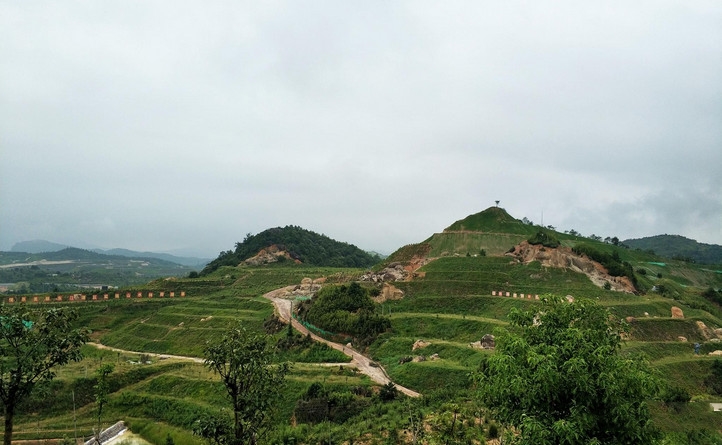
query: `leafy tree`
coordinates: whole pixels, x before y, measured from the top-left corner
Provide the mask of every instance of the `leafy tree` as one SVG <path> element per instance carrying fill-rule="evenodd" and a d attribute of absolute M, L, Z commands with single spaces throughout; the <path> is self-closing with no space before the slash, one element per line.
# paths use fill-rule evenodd
<path fill-rule="evenodd" d="M 480 401 L 491 409 L 499 421 L 514 428 L 519 433 L 509 438 L 514 444 L 647 444 L 656 439 L 658 433 L 652 426 L 645 400 L 659 392 L 659 382 L 643 360 L 620 355 L 622 324 L 611 317 L 607 310 L 586 299 L 567 304 L 564 299 L 546 296 L 539 309 L 525 312 L 513 308 L 509 316 L 515 332 L 497 331 L 496 352 L 483 362 L 476 376 Z"/>
<path fill-rule="evenodd" d="M 287 364 L 272 364 L 273 355 L 272 350 L 265 337 L 260 334 L 247 331 L 240 323 L 229 328 L 218 342 L 209 342 L 204 350 L 205 366 L 219 374 L 231 402 L 234 416 L 232 434 L 227 443 L 232 445 L 249 444 L 256 444 L 260 436 L 265 432 L 273 405 L 281 390 L 289 368 Z M 200 428 L 200 435 L 209 438 Z"/>
<path fill-rule="evenodd" d="M 77 318 L 77 313 L 71 310 L 54 308 L 49 310 L 33 311 L 22 305 L 0 305 L 0 398 L 4 406 L 5 425 L 4 430 L 4 445 L 10 445 L 12 441 L 14 415 L 18 405 L 24 398 L 28 397 L 39 382 L 52 380 L 56 374 L 52 370 L 57 366 L 82 359 L 80 348 L 88 339 L 87 330 L 73 328 L 72 324 Z"/>

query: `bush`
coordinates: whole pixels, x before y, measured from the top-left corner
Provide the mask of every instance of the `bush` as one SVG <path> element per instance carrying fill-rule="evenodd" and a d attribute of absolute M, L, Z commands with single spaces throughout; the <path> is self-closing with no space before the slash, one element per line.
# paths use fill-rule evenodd
<path fill-rule="evenodd" d="M 704 382 L 712 394 L 722 395 L 722 360 L 718 359 L 714 359 L 716 360 L 712 363 L 710 375 L 706 378 Z"/>
<path fill-rule="evenodd" d="M 671 386 L 666 389 L 662 395 L 662 399 L 664 403 L 668 408 L 672 408 L 676 412 L 680 412 L 687 404 L 691 399 L 691 395 L 683 388 L 676 386 Z"/>
<path fill-rule="evenodd" d="M 558 247 L 560 245 L 560 241 L 547 232 L 539 230 L 532 238 L 528 239 L 529 244 L 536 245 L 541 244 L 543 247 L 554 248 Z"/>

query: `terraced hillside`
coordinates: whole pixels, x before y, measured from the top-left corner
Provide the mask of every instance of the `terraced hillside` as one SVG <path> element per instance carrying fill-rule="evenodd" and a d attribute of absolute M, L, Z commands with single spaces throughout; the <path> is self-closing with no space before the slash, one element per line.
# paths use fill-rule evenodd
<path fill-rule="evenodd" d="M 634 293 L 612 291 L 592 282 L 586 274 L 568 268 L 547 266 L 543 261 L 522 261 L 505 253 L 516 244 L 506 245 L 510 240 L 525 241 L 541 229 L 518 223 L 499 208 L 472 216 L 417 245 L 404 246 L 374 271 L 395 264 L 414 267 L 404 280 L 389 282 L 363 282 L 363 286 L 382 297 L 381 286 L 394 287 L 393 299 L 378 298 L 378 311 L 391 319 L 391 330 L 381 335 L 365 352 L 397 383 L 424 394 L 420 400 L 382 399 L 383 388 L 341 363 L 348 359 L 336 351 L 311 345 L 279 353 L 279 360 L 296 361 L 282 400 L 276 401 L 275 427 L 264 443 L 412 443 L 410 419 L 418 419 L 427 435 L 421 443 L 446 442 L 451 419 L 462 419 L 453 429 L 474 444 L 493 437 L 498 426 L 475 401 L 473 385 L 469 377 L 492 350 L 478 348 L 483 336 L 509 329 L 509 310 L 535 308 L 536 296 L 553 295 L 593 299 L 630 325 L 630 335 L 623 345 L 622 354 L 642 354 L 670 387 L 692 398 L 688 403 L 672 405 L 661 400 L 650 401 L 655 424 L 666 434 L 665 443 L 722 443 L 722 415 L 711 411 L 709 402 L 722 402 L 710 383 L 715 357 L 708 354 L 722 348 L 722 308 L 715 299 L 722 284 L 722 268 L 661 259 L 653 255 L 576 236 L 549 231 L 567 249 L 584 244 L 632 266 L 638 287 Z M 186 290 L 188 298 L 97 302 L 82 307 L 82 322 L 93 329 L 93 340 L 125 350 L 200 356 L 206 341 L 217 337 L 229 321 L 242 320 L 249 329 L 265 331 L 275 343 L 286 334 L 284 326 L 273 328 L 271 303 L 260 297 L 266 292 L 291 285 L 301 293 L 304 282 L 332 284 L 352 282 L 369 273 L 361 269 L 329 268 L 283 265 L 222 267 L 202 277 L 155 280 L 143 287 L 148 290 Z M 177 445 L 202 443 L 190 433 L 197 417 L 225 405 L 220 381 L 199 364 L 189 361 L 151 359 L 150 365 L 130 364 L 139 361 L 141 355 L 87 349 L 88 359 L 61 370 L 58 381 L 18 416 L 19 438 L 73 436 L 70 391 L 86 394 L 76 400 L 86 435 L 95 404 L 87 389 L 92 387 L 92 373 L 104 360 L 118 363 L 108 415 L 127 420 L 135 431 L 161 444 L 169 433 Z M 323 397 L 310 397 L 309 392 L 313 383 L 323 386 Z M 46 396 L 58 401 L 57 409 L 39 403 Z M 699 356 L 694 353 L 694 343 L 700 343 Z"/>

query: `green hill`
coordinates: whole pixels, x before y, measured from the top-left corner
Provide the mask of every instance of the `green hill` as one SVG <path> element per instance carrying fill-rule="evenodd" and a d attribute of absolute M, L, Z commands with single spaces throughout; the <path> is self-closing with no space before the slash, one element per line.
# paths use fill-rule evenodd
<path fill-rule="evenodd" d="M 256 235 L 248 234 L 243 241 L 236 243 L 235 250 L 223 252 L 203 269 L 200 275 L 207 275 L 222 266 L 237 266 L 242 262 L 257 255 L 260 251 L 273 247 L 288 254 L 291 259 L 309 266 L 346 267 L 368 267 L 380 261 L 379 257 L 368 253 L 351 244 L 337 241 L 323 235 L 295 226 L 287 226 L 268 229 Z"/>
<path fill-rule="evenodd" d="M 426 257 L 436 257 L 462 255 L 476 255 L 482 253 L 489 255 L 502 255 L 512 247 L 534 235 L 539 229 L 538 227 L 528 224 L 509 215 L 504 208 L 497 207 L 491 207 L 478 213 L 470 215 L 453 223 L 440 233 L 436 233 L 421 243 L 424 247 Z M 408 245 L 390 256 L 388 261 L 408 261 L 408 253 L 413 250 Z M 562 237 L 570 238 L 566 235 L 558 234 Z"/>
<path fill-rule="evenodd" d="M 658 255 L 668 258 L 691 260 L 704 264 L 722 264 L 722 246 L 711 244 L 700 243 L 694 240 L 678 235 L 669 235 L 665 234 L 637 239 L 630 239 L 622 242 L 631 248 L 647 251 L 652 251 Z"/>

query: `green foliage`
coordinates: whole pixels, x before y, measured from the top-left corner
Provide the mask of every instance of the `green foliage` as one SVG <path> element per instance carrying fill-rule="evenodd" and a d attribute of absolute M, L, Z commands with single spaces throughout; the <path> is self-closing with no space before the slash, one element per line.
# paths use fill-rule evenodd
<path fill-rule="evenodd" d="M 528 239 L 529 244 L 536 245 L 541 245 L 545 247 L 551 248 L 555 248 L 560 245 L 560 241 L 549 232 L 541 230 L 539 230 L 535 235 Z"/>
<path fill-rule="evenodd" d="M 702 293 L 702 297 L 718 305 L 722 305 L 722 292 L 718 291 L 711 287 L 709 287 Z"/>
<path fill-rule="evenodd" d="M 706 377 L 704 383 L 709 389 L 711 393 L 722 396 L 722 360 L 718 359 L 715 359 L 711 366 L 710 374 Z"/>
<path fill-rule="evenodd" d="M 599 263 L 606 268 L 610 276 L 627 276 L 635 287 L 638 287 L 637 279 L 634 273 L 634 269 L 630 263 L 622 261 L 617 250 L 615 250 L 610 254 L 597 249 L 589 244 L 576 244 L 572 250 L 579 255 L 585 255 L 591 259 Z"/>
<path fill-rule="evenodd" d="M 229 328 L 218 342 L 209 341 L 204 352 L 206 366 L 220 375 L 231 403 L 234 415 L 232 444 L 255 444 L 260 436 L 265 432 L 275 400 L 281 392 L 285 377 L 289 369 L 287 364 L 272 365 L 273 355 L 265 337 L 258 333 L 247 331 L 242 323 Z"/>
<path fill-rule="evenodd" d="M 615 443 L 639 444 L 651 443 L 657 432 L 652 428 L 646 400 L 658 392 L 658 382 L 644 361 L 620 355 L 622 326 L 611 320 L 606 310 L 590 301 L 579 300 L 568 304 L 564 299 L 546 297 L 540 310 L 523 312 L 513 309 L 509 316 L 512 325 L 519 328 L 519 334 L 497 331 L 496 342 L 497 352 L 483 362 L 476 376 L 480 401 L 493 410 L 498 421 L 516 427 L 521 434 L 510 439 L 513 443 L 530 444 L 586 443 L 608 444 Z"/>
<path fill-rule="evenodd" d="M 104 406 L 108 403 L 108 395 L 110 392 L 110 386 L 108 381 L 108 377 L 114 370 L 114 365 L 105 363 L 96 370 L 96 378 L 97 382 L 94 386 L 96 405 L 97 403 L 97 419 L 96 440 L 100 442 L 99 438 L 102 431 L 102 415 Z"/>
<path fill-rule="evenodd" d="M 371 255 L 351 244 L 336 241 L 326 236 L 294 226 L 287 226 L 268 229 L 256 235 L 247 234 L 243 241 L 236 243 L 235 250 L 223 252 L 203 269 L 200 275 L 207 275 L 222 266 L 235 266 L 243 261 L 256 255 L 261 250 L 275 245 L 289 253 L 291 257 L 306 265 L 340 267 L 368 267 L 380 261 L 380 257 Z"/>
<path fill-rule="evenodd" d="M 313 299 L 303 303 L 299 309 L 299 317 L 303 320 L 314 325 L 319 328 L 338 334 L 344 334 L 352 336 L 359 345 L 368 345 L 380 334 L 389 329 L 391 325 L 388 318 L 375 313 L 375 305 L 369 296 L 368 291 L 357 283 L 351 283 L 350 285 L 328 286 L 320 290 Z"/>
<path fill-rule="evenodd" d="M 10 445 L 12 441 L 14 415 L 19 402 L 28 397 L 38 383 L 52 380 L 55 376 L 54 368 L 72 361 L 81 360 L 81 346 L 89 340 L 87 330 L 72 327 L 78 313 L 66 308 L 61 309 L 55 308 L 44 310 L 32 310 L 24 305 L 7 306 L 0 304 L 0 399 L 4 406 L 5 427 L 4 432 L 4 445 Z"/>
<path fill-rule="evenodd" d="M 684 258 L 691 259 L 696 262 L 706 264 L 722 264 L 722 246 L 710 244 L 698 243 L 697 241 L 677 235 L 658 235 L 639 239 L 625 240 L 624 244 L 628 245 L 630 248 L 644 250 L 652 250 L 661 256 L 668 258 Z"/>
<path fill-rule="evenodd" d="M 396 387 L 392 382 L 388 382 L 387 384 L 382 386 L 380 391 L 379 396 L 382 401 L 387 402 L 394 400 L 398 397 L 399 393 Z"/>
<path fill-rule="evenodd" d="M 194 434 L 204 438 L 210 443 L 216 445 L 229 445 L 233 443 L 232 439 L 233 435 L 233 425 L 230 420 L 230 417 L 222 412 L 210 414 L 206 413 L 193 424 L 193 432 Z"/>
<path fill-rule="evenodd" d="M 329 388 L 318 382 L 314 382 L 309 386 L 304 394 L 296 403 L 294 411 L 294 416 L 297 422 L 301 423 L 316 424 L 327 421 L 341 424 L 361 412 L 371 404 L 367 394 L 354 394 L 350 389 L 335 389 Z"/>
<path fill-rule="evenodd" d="M 662 399 L 666 406 L 678 412 L 682 410 L 691 400 L 691 395 L 682 387 L 675 385 L 669 385 L 661 394 Z"/>

